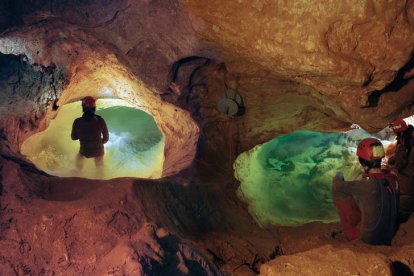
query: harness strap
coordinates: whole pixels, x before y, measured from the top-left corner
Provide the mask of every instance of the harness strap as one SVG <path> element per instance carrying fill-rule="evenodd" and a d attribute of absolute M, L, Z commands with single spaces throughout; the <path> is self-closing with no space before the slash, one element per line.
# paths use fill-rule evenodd
<path fill-rule="evenodd" d="M 394 194 L 398 192 L 399 190 L 399 186 L 397 176 L 393 174 L 379 173 L 368 173 L 370 174 L 364 173 L 362 178 L 366 178 L 378 180 L 386 180 L 385 182 L 385 186 L 390 193 Z"/>

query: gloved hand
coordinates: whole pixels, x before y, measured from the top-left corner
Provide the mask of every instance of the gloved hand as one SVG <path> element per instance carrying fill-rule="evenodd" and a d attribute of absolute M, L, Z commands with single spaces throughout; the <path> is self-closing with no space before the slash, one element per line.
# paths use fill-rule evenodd
<path fill-rule="evenodd" d="M 337 172 L 335 176 L 335 180 L 336 179 L 343 181 L 344 181 L 344 176 L 342 172 Z"/>

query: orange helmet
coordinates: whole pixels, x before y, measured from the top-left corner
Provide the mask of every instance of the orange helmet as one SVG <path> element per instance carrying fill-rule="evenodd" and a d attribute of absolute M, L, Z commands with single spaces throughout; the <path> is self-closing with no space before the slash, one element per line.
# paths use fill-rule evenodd
<path fill-rule="evenodd" d="M 91 96 L 87 96 L 82 99 L 82 107 L 96 107 L 96 100 Z"/>
<path fill-rule="evenodd" d="M 407 128 L 407 126 L 406 122 L 402 119 L 398 119 L 396 120 L 390 124 L 391 129 L 396 133 L 404 132 Z"/>
<path fill-rule="evenodd" d="M 381 160 L 385 155 L 384 147 L 383 146 L 379 139 L 373 138 L 367 138 L 362 140 L 359 144 L 357 148 L 357 156 L 365 160 L 370 161 Z"/>

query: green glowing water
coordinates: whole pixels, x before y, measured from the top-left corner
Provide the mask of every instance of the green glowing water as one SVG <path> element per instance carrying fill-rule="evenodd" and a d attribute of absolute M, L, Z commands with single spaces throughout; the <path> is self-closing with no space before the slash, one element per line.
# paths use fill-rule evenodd
<path fill-rule="evenodd" d="M 164 157 L 164 138 L 153 118 L 141 110 L 130 107 L 123 100 L 99 100 L 96 113 L 104 118 L 109 130 L 109 140 L 105 147 L 104 164 L 102 168 L 96 168 L 92 158 L 84 160 L 84 168 L 78 171 L 75 166 L 75 157 L 79 150 L 79 141 L 72 141 L 70 136 L 73 120 L 82 115 L 80 102 L 65 105 L 61 107 L 59 113 L 46 130 L 31 137 L 24 142 L 21 151 L 39 168 L 52 175 L 67 177 L 74 176 L 96 179 L 109 179 L 119 177 L 159 178 L 161 176 Z"/>
<path fill-rule="evenodd" d="M 299 225 L 314 221 L 333 222 L 339 219 L 331 197 L 331 182 L 337 171 L 343 171 L 346 180 L 354 179 L 361 171 L 359 164 L 355 155 L 355 149 L 359 140 L 370 135 L 363 132 L 346 133 L 322 133 L 307 131 L 298 131 L 281 136 L 240 155 L 234 164 L 235 174 L 240 183 L 238 193 L 240 197 L 249 203 L 249 211 L 261 225 L 271 224 L 276 225 Z"/>

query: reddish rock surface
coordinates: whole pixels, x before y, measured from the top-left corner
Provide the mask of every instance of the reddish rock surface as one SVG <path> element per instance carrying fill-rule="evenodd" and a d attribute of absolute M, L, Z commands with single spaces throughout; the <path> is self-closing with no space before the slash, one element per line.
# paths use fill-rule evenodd
<path fill-rule="evenodd" d="M 299 129 L 326 131 L 345 130 L 354 122 L 371 131 L 379 130 L 395 118 L 413 114 L 414 2 L 410 0 L 354 1 L 342 2 L 328 1 L 312 4 L 308 1 L 155 1 L 56 1 L 40 0 L 24 6 L 22 1 L 3 1 L 0 5 L 0 52 L 8 61 L 1 65 L 0 144 L 0 274 L 5 275 L 133 275 L 142 274 L 175 275 L 226 274 L 243 275 L 289 273 L 331 275 L 341 273 L 398 275 L 414 269 L 412 218 L 401 226 L 391 247 L 378 247 L 346 242 L 339 224 L 313 223 L 295 228 L 284 227 L 260 228 L 234 193 L 238 185 L 231 166 L 238 154 L 279 135 Z M 120 98 L 152 115 L 163 133 L 166 141 L 163 179 L 153 180 L 120 178 L 107 181 L 52 177 L 38 170 L 19 153 L 20 146 L 27 137 L 46 128 L 59 111 L 59 105 L 79 100 L 87 94 L 100 98 Z M 245 112 L 239 117 L 228 116 L 217 109 L 217 104 L 229 88 L 243 97 Z M 168 89 L 172 80 L 179 85 Z"/>

